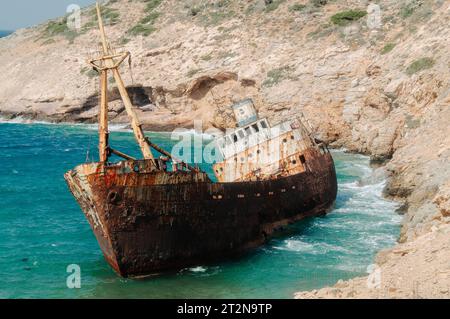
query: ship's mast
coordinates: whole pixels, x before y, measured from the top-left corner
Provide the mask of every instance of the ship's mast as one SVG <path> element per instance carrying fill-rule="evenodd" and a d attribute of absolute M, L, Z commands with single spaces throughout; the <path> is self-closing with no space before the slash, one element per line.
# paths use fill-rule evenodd
<path fill-rule="evenodd" d="M 121 76 L 118 70 L 121 64 L 130 54 L 129 52 L 118 54 L 114 54 L 108 44 L 105 32 L 99 2 L 96 6 L 98 20 L 102 43 L 103 55 L 100 57 L 89 61 L 101 74 L 101 96 L 99 118 L 99 154 L 101 162 L 106 162 L 111 153 L 130 159 L 132 158 L 122 153 L 110 148 L 108 140 L 109 133 L 108 128 L 108 100 L 107 93 L 108 71 L 111 70 L 113 75 L 126 110 L 130 120 L 134 135 L 138 143 L 144 158 L 155 161 L 150 149 L 149 142 L 144 135 L 141 125 L 133 108 L 133 106 Z"/>

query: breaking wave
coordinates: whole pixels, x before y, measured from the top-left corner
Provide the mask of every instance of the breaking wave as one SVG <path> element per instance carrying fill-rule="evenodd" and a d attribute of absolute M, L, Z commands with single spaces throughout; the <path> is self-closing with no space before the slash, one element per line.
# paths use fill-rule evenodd
<path fill-rule="evenodd" d="M 274 250 L 283 250 L 303 255 L 303 260 L 323 258 L 322 268 L 330 267 L 329 271 L 337 270 L 348 271 L 363 271 L 366 266 L 370 264 L 375 253 L 381 249 L 394 245 L 397 238 L 399 225 L 402 217 L 394 212 L 400 204 L 383 198 L 382 193 L 386 183 L 386 178 L 383 169 L 372 169 L 369 165 L 369 158 L 361 155 L 350 155 L 340 151 L 333 152 L 338 174 L 338 185 L 339 191 L 335 207 L 332 212 L 324 218 L 316 218 L 303 223 L 298 228 L 298 234 L 283 240 L 276 240 L 273 246 Z M 327 259 L 332 261 L 327 267 Z"/>

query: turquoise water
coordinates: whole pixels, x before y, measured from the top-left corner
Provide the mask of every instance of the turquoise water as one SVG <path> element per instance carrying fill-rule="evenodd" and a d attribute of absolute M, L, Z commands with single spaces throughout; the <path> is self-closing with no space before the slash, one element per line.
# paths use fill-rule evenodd
<path fill-rule="evenodd" d="M 394 213 L 397 204 L 384 200 L 381 196 L 383 181 L 369 167 L 368 157 L 348 154 L 338 151 L 333 153 L 335 159 L 339 182 L 339 193 L 335 208 L 327 217 L 310 219 L 297 223 L 264 246 L 241 258 L 213 265 L 203 265 L 149 280 L 131 280 L 118 278 L 104 261 L 100 250 L 86 220 L 68 190 L 63 179 L 63 174 L 78 164 L 96 156 L 97 133 L 93 127 L 61 125 L 1 123 L 0 128 L 0 151 L 2 162 L 0 169 L 0 298 L 121 298 L 198 298 L 202 297 L 219 298 L 291 298 L 295 291 L 317 288 L 332 284 L 339 280 L 364 274 L 376 251 L 394 244 L 399 232 L 400 217 Z M 130 132 L 112 132 L 112 144 L 118 149 L 139 156 Z M 81 268 L 81 289 L 68 289 L 66 285 L 66 267 L 71 264 L 78 264 Z M 153 140 L 168 148 L 174 143 L 165 134 L 150 134 Z"/>

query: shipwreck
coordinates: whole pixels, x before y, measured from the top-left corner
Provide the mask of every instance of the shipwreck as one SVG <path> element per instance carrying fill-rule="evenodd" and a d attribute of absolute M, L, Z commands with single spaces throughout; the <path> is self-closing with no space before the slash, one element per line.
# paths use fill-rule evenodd
<path fill-rule="evenodd" d="M 89 62 L 100 74 L 101 94 L 99 113 L 99 161 L 80 165 L 65 174 L 65 180 L 88 220 L 106 260 L 119 275 L 126 277 L 145 276 L 215 261 L 238 254 L 262 244 L 279 228 L 306 217 L 326 214 L 336 199 L 337 183 L 333 159 L 326 145 L 315 138 L 309 125 L 299 118 L 292 118 L 271 127 L 267 118 L 259 118 L 251 99 L 247 99 L 232 106 L 237 123 L 236 128 L 215 140 L 222 160 L 213 165 L 215 176 L 210 176 L 198 168 L 173 157 L 171 153 L 154 144 L 145 136 L 119 71 L 119 66 L 129 56 L 130 52 L 118 53 L 111 49 L 106 37 L 100 9 L 97 3 L 97 13 L 102 42 L 102 54 Z M 143 159 L 137 159 L 112 148 L 109 143 L 108 122 L 108 72 L 113 75 L 131 123 L 132 130 L 143 155 Z M 110 157 L 114 154 L 124 159 L 118 162 L 111 162 Z"/>

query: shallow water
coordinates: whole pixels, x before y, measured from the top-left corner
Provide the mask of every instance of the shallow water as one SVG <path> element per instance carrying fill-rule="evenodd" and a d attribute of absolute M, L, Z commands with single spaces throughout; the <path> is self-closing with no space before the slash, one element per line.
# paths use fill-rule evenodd
<path fill-rule="evenodd" d="M 295 291 L 317 288 L 333 284 L 338 280 L 363 275 L 378 250 L 393 245 L 399 233 L 400 216 L 394 213 L 397 205 L 380 197 L 384 181 L 372 173 L 367 157 L 349 154 L 339 151 L 333 152 L 338 176 L 339 191 L 335 209 L 325 217 L 307 219 L 292 226 L 265 245 L 241 258 L 212 265 L 203 265 L 148 280 L 120 279 L 107 265 L 87 222 L 65 184 L 63 174 L 78 164 L 96 158 L 97 133 L 93 126 L 0 123 L 0 151 L 2 158 L 0 169 L 0 298 L 100 298 L 104 297 L 123 298 L 291 298 Z M 112 145 L 137 157 L 138 150 L 129 132 L 112 132 Z M 81 289 L 68 289 L 66 285 L 66 268 L 70 263 L 81 266 Z M 174 143 L 167 134 L 150 134 L 154 141 L 168 148 Z"/>

